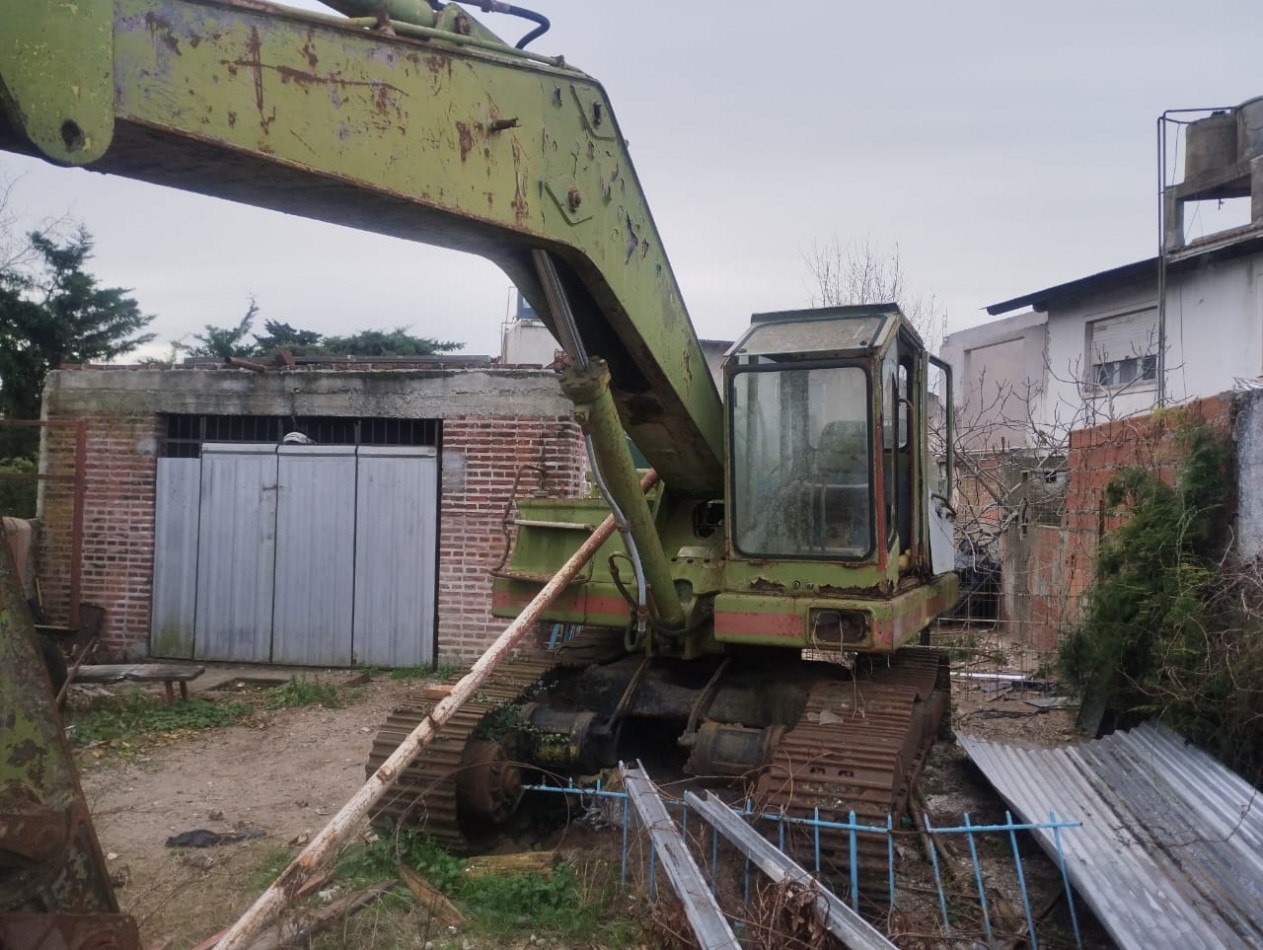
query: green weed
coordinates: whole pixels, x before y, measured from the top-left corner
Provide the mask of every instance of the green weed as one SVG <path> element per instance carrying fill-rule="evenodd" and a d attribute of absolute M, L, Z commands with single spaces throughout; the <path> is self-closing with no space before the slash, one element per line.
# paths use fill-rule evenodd
<path fill-rule="evenodd" d="M 471 877 L 464 874 L 464 862 L 443 850 L 414 830 L 385 835 L 349 850 L 337 867 L 339 876 L 357 887 L 397 877 L 397 865 L 403 863 L 417 871 L 433 886 L 446 893 L 471 919 L 471 931 L 501 938 L 528 933 L 580 938 L 608 947 L 630 946 L 641 932 L 640 924 L 619 915 L 614 905 L 619 895 L 615 887 L 593 887 L 590 874 L 581 879 L 573 867 L 563 864 L 550 873 L 526 872 Z M 400 889 L 395 895 L 405 897 L 409 893 Z"/>
<path fill-rule="evenodd" d="M 325 708 L 334 709 L 341 708 L 358 695 L 337 685 L 316 679 L 292 677 L 288 682 L 270 691 L 263 703 L 264 707 L 271 710 L 319 705 Z"/>
<path fill-rule="evenodd" d="M 118 742 L 125 746 L 134 737 L 201 730 L 230 725 L 249 719 L 255 710 L 249 704 L 237 701 L 215 702 L 200 698 L 194 698 L 168 706 L 158 697 L 148 693 L 134 692 L 98 703 L 86 710 L 71 711 L 67 720 L 75 727 L 69 731 L 71 743 L 81 746 L 96 742 Z"/>
<path fill-rule="evenodd" d="M 424 679 L 430 678 L 433 674 L 432 670 L 427 664 L 422 666 L 402 667 L 391 669 L 388 674 L 390 679 L 399 681 L 403 680 Z"/>
<path fill-rule="evenodd" d="M 271 848 L 262 855 L 252 876 L 250 890 L 254 892 L 261 892 L 271 885 L 292 861 L 294 856 L 292 850 L 286 846 L 278 845 Z"/>
<path fill-rule="evenodd" d="M 459 675 L 464 673 L 466 670 L 465 666 L 449 663 L 439 663 L 435 669 L 433 674 L 435 678 L 441 682 L 445 682 L 454 679 Z"/>

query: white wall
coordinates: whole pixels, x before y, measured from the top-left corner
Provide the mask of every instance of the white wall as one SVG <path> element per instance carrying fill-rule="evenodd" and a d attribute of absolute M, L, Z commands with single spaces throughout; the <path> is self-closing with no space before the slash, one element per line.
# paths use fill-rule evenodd
<path fill-rule="evenodd" d="M 534 365 L 547 366 L 552 363 L 560 346 L 542 321 L 534 319 L 512 319 L 505 324 L 502 338 L 501 361 L 507 365 Z"/>
<path fill-rule="evenodd" d="M 1252 255 L 1168 276 L 1166 375 L 1168 404 L 1231 390 L 1238 379 L 1253 379 L 1263 374 L 1263 255 Z M 1044 426 L 1061 431 L 1151 410 L 1157 402 L 1157 382 L 1140 382 L 1108 394 L 1082 383 L 1091 373 L 1088 323 L 1157 306 L 1157 287 L 1150 280 L 1050 306 L 1048 317 L 1047 377 L 1044 396 L 1034 413 Z"/>
<path fill-rule="evenodd" d="M 1263 255 L 1254 255 L 1208 266 L 1184 275 L 1171 288 L 1167 298 L 1167 323 L 1171 357 L 1168 361 L 1168 386 L 1174 400 L 1210 395 L 1232 389 L 1237 379 L 1253 379 L 1263 374 Z"/>
<path fill-rule="evenodd" d="M 1106 393 L 1083 383 L 1092 375 L 1088 325 L 1092 322 L 1141 310 L 1156 307 L 1156 288 L 1150 280 L 1090 295 L 1076 301 L 1052 305 L 1048 313 L 1048 332 L 1044 395 L 1032 414 L 1056 437 L 1064 438 L 1067 432 L 1105 420 L 1147 411 L 1156 404 L 1157 391 L 1156 382 L 1139 382 L 1123 390 Z"/>
<path fill-rule="evenodd" d="M 952 366 L 958 430 L 964 445 L 976 450 L 1025 447 L 1030 428 L 1022 422 L 1028 418 L 1027 398 L 1033 395 L 1038 399 L 1044 384 L 1045 314 L 1027 311 L 1010 317 L 948 335 L 941 346 L 941 357 Z"/>

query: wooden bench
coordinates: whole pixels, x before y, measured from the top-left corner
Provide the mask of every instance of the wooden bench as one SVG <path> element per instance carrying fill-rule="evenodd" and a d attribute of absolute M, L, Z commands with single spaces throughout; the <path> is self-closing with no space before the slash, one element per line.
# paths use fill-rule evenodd
<path fill-rule="evenodd" d="M 182 699 L 188 699 L 188 682 L 202 675 L 206 669 L 202 666 L 194 666 L 170 664 L 100 664 L 80 667 L 74 678 L 75 683 L 152 682 L 164 682 L 167 705 L 174 704 L 174 684 L 178 682 Z"/>

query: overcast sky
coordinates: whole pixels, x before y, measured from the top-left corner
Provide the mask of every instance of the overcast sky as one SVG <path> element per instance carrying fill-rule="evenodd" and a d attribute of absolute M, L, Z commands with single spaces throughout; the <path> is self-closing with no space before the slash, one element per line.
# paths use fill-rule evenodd
<path fill-rule="evenodd" d="M 915 288 L 936 294 L 948 306 L 950 331 L 983 321 L 986 304 L 1152 255 L 1157 247 L 1155 118 L 1166 108 L 1233 105 L 1263 92 L 1258 49 L 1263 30 L 1263 3 L 1084 0 L 939 3 L 917 2 L 684 3 L 652 4 L 591 0 L 533 0 L 555 28 L 531 49 L 561 55 L 605 84 L 700 337 L 732 339 L 754 312 L 805 306 L 811 290 L 804 258 L 815 242 L 864 240 L 898 248 Z M 263 316 L 330 333 L 404 325 L 421 335 L 460 340 L 471 353 L 497 354 L 511 283 L 497 268 L 477 258 L 122 180 L 2 155 L 0 175 L 19 178 L 13 202 L 30 223 L 66 212 L 83 222 L 97 239 L 93 270 L 106 284 L 131 287 L 164 341 L 212 324 L 236 323 L 253 293 Z M 475 14 L 513 40 L 523 31 L 515 19 Z M 299 0 L 292 5 L 323 10 L 314 0 Z"/>

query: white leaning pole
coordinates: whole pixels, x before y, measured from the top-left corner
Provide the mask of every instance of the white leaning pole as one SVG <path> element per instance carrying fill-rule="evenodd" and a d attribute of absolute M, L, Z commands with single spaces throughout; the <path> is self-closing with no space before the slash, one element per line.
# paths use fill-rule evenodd
<path fill-rule="evenodd" d="M 300 889 L 320 868 L 325 859 L 343 843 L 443 726 L 478 689 L 508 652 L 514 647 L 616 529 L 613 515 L 606 518 L 465 675 L 329 822 L 225 934 L 214 950 L 246 950 L 264 927 L 274 919 Z M 657 481 L 657 474 L 651 470 L 641 478 L 641 490 L 649 490 Z"/>

